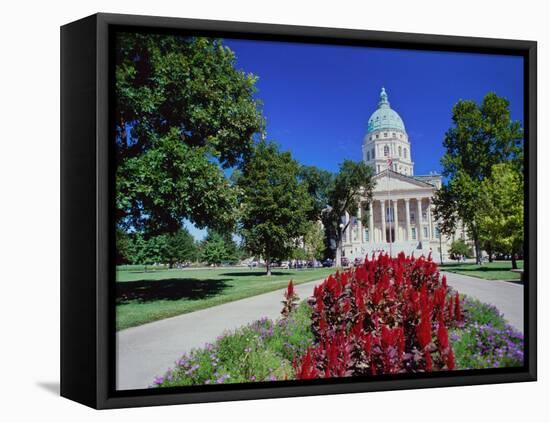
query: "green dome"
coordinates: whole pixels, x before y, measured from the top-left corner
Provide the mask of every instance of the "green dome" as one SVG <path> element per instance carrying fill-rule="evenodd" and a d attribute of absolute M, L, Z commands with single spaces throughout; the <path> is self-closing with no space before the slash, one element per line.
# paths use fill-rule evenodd
<path fill-rule="evenodd" d="M 391 109 L 387 94 L 384 88 L 382 88 L 378 105 L 378 109 L 370 116 L 368 123 L 368 133 L 383 129 L 394 130 L 399 130 L 405 132 L 405 127 L 403 121 L 397 112 Z"/>

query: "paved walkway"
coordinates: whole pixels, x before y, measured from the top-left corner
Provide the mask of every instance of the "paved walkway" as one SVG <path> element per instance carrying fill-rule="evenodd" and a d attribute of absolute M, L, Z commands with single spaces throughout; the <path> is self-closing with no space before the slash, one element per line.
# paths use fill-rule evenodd
<path fill-rule="evenodd" d="M 284 289 L 252 297 L 146 324 L 117 332 L 117 390 L 148 388 L 156 376 L 163 375 L 183 353 L 195 348 L 203 347 L 205 343 L 214 341 L 224 330 L 231 330 L 253 322 L 264 317 L 275 319 L 279 317 L 281 312 Z M 295 289 L 301 300 L 312 295 L 314 286 L 321 283 L 323 279 L 296 285 Z"/>
<path fill-rule="evenodd" d="M 524 326 L 524 312 L 523 307 L 524 303 L 523 294 L 524 290 L 521 282 L 516 283 L 499 280 L 486 280 L 449 272 L 441 272 L 447 276 L 448 284 L 463 294 L 473 297 L 485 303 L 491 304 L 497 307 L 503 314 L 508 323 L 518 330 L 523 332 Z"/>
<path fill-rule="evenodd" d="M 164 374 L 183 353 L 195 348 L 203 347 L 205 343 L 214 341 L 224 330 L 231 330 L 265 317 L 276 320 L 280 315 L 284 289 L 228 303 L 191 313 L 181 315 L 117 332 L 117 389 L 134 389 L 147 388 L 156 376 Z M 523 286 L 518 283 L 485 280 L 447 272 L 442 272 L 447 275 L 448 284 L 464 294 L 474 297 L 483 302 L 495 305 L 504 315 L 508 322 L 518 330 L 523 331 Z M 314 286 L 323 280 L 299 284 L 295 288 L 300 298 L 304 299 L 312 295 Z"/>

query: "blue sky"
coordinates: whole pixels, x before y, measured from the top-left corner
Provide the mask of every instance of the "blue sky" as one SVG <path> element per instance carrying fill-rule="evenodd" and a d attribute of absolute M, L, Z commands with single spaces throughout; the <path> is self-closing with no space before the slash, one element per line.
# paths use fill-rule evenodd
<path fill-rule="evenodd" d="M 440 160 L 444 152 L 442 145 L 444 134 L 451 125 L 451 109 L 459 99 L 472 99 L 479 103 L 487 92 L 493 91 L 509 100 L 513 119 L 523 121 L 523 61 L 522 57 L 466 53 L 431 52 L 407 50 L 226 39 L 224 43 L 236 53 L 237 67 L 259 76 L 257 98 L 263 102 L 263 112 L 267 122 L 267 136 L 293 155 L 299 162 L 334 171 L 344 159 L 361 160 L 361 148 L 370 115 L 376 108 L 381 87 L 386 87 L 391 105 L 403 119 L 411 144 L 411 151 L 417 175 L 441 171 Z M 205 232 L 190 228 L 199 240 Z"/>

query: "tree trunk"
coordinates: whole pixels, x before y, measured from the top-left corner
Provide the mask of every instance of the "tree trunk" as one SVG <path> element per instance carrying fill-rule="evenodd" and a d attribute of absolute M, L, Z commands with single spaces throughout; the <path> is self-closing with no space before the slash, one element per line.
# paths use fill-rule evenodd
<path fill-rule="evenodd" d="M 342 249 L 342 244 L 340 239 L 339 241 L 338 239 L 337 244 L 335 259 L 335 266 L 337 267 L 341 267 Z"/>
<path fill-rule="evenodd" d="M 268 257 L 266 257 L 266 274 L 267 276 L 271 276 L 271 265 L 270 258 Z"/>
<path fill-rule="evenodd" d="M 476 231 L 474 231 L 473 235 L 474 239 L 474 243 L 476 259 L 476 264 L 481 265 L 481 249 L 479 240 Z"/>
<path fill-rule="evenodd" d="M 513 252 L 511 256 L 512 264 L 512 269 L 518 269 L 516 257 L 516 254 L 514 253 Z"/>

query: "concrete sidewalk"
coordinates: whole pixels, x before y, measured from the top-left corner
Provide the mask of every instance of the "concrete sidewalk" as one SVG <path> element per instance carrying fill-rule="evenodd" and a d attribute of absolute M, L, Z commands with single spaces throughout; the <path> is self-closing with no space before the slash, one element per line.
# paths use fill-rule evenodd
<path fill-rule="evenodd" d="M 156 376 L 163 375 L 182 355 L 194 348 L 202 347 L 208 342 L 213 342 L 225 330 L 232 330 L 265 317 L 272 319 L 278 318 L 281 312 L 284 289 L 275 291 L 193 312 L 119 331 L 116 336 L 117 346 L 117 365 L 116 386 L 119 390 L 147 388 Z M 300 299 L 305 299 L 313 294 L 314 285 L 322 283 L 323 279 L 296 285 L 295 289 Z"/>
<path fill-rule="evenodd" d="M 487 280 L 454 273 L 448 272 L 440 272 L 446 275 L 448 284 L 457 290 L 459 293 L 473 297 L 482 302 L 496 306 L 511 326 L 523 333 L 524 325 L 524 288 L 521 282 L 516 283 L 499 280 Z"/>

